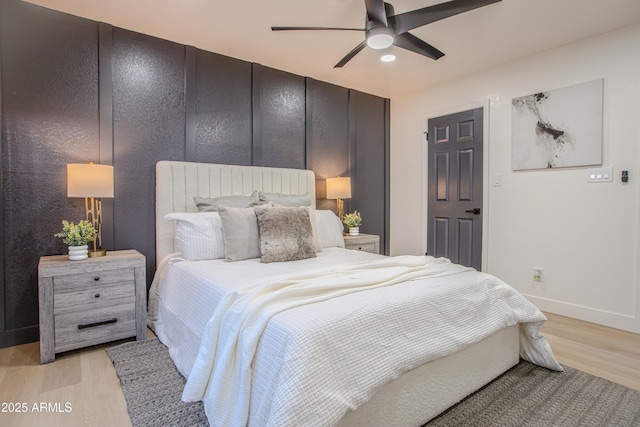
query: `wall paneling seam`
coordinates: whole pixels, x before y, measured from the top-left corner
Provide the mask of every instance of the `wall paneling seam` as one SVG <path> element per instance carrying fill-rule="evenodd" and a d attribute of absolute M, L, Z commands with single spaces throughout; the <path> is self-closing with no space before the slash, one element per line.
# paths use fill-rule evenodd
<path fill-rule="evenodd" d="M 112 56 L 113 26 L 103 23 L 98 23 L 98 73 L 99 131 L 99 164 L 114 165 L 113 136 L 114 132 L 113 117 L 113 81 Z M 103 248 L 113 249 L 115 242 L 114 207 L 115 199 L 103 199 L 102 204 L 103 217 L 102 236 Z"/>
<path fill-rule="evenodd" d="M 357 104 L 355 101 L 356 96 L 354 90 L 350 89 L 348 92 L 348 122 L 349 126 L 348 141 L 348 153 L 349 177 L 351 178 L 352 196 L 349 201 L 349 205 L 345 207 L 345 212 L 350 212 L 354 206 L 357 206 L 357 192 L 353 182 L 353 178 L 356 174 L 356 155 L 357 125 L 356 121 L 357 115 L 355 109 L 357 108 Z"/>
<path fill-rule="evenodd" d="M 262 133 L 262 115 L 260 95 L 260 91 L 261 85 L 259 81 L 262 77 L 261 66 L 255 63 L 251 63 L 251 93 L 252 131 L 251 156 L 251 165 L 256 166 L 262 166 L 262 141 L 261 137 Z"/>
<path fill-rule="evenodd" d="M 384 209 L 384 237 L 383 235 L 384 242 L 383 253 L 388 255 L 390 252 L 390 167 L 391 161 L 390 138 L 390 116 L 391 112 L 390 99 L 384 99 L 384 119 L 385 123 L 384 148 L 385 152 L 384 167 L 385 192 Z"/>
<path fill-rule="evenodd" d="M 197 92 L 197 51 L 195 47 L 189 46 L 185 46 L 185 78 L 184 82 L 185 110 L 185 161 L 196 161 L 197 157 L 196 150 L 196 136 Z"/>
<path fill-rule="evenodd" d="M 308 117 L 307 113 L 308 103 L 307 101 L 308 97 L 308 79 L 306 76 L 304 79 L 304 110 L 305 108 L 304 114 L 305 126 L 303 148 L 303 157 L 304 161 L 303 165 L 303 169 L 308 169 L 308 162 L 307 155 L 308 149 L 307 145 L 308 141 L 308 129 L 307 125 Z"/>
<path fill-rule="evenodd" d="M 309 101 L 308 96 L 308 87 L 310 79 L 309 77 L 305 77 L 305 134 L 304 157 L 304 168 L 308 169 L 310 164 L 313 164 L 312 159 L 309 158 L 310 154 L 310 150 L 308 149 L 307 144 L 314 144 L 313 136 L 312 138 L 311 133 L 311 119 L 313 112 L 313 108 Z"/>

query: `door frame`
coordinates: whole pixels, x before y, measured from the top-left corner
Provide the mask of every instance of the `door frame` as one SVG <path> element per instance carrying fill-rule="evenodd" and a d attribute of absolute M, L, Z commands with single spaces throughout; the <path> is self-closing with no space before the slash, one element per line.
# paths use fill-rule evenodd
<path fill-rule="evenodd" d="M 489 155 L 490 141 L 489 136 L 490 132 L 489 125 L 490 102 L 489 98 L 465 104 L 448 107 L 428 112 L 423 115 L 422 125 L 423 136 L 426 136 L 428 120 L 442 116 L 479 108 L 483 108 L 483 159 L 482 190 L 483 194 L 482 213 L 482 249 L 481 266 L 483 272 L 488 270 L 489 211 L 489 196 L 490 198 L 489 185 Z M 428 158 L 428 146 L 426 137 L 424 137 L 422 146 L 421 189 L 421 234 L 423 237 L 421 243 L 421 252 L 426 254 L 427 248 L 427 223 L 428 183 L 429 174 L 427 170 Z"/>

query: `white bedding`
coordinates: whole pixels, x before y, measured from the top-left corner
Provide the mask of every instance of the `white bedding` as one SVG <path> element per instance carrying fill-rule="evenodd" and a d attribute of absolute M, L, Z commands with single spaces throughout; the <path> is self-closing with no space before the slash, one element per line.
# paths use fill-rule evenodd
<path fill-rule="evenodd" d="M 331 247 L 325 249 L 314 258 L 291 262 L 262 264 L 258 258 L 235 262 L 227 262 L 222 259 L 205 261 L 184 261 L 179 253 L 170 254 L 161 261 L 156 272 L 149 294 L 148 311 L 148 324 L 169 349 L 171 356 L 182 375 L 188 377 L 198 352 L 203 331 L 215 308 L 224 294 L 259 278 L 274 275 L 281 275 L 289 272 L 304 271 L 329 268 L 337 264 L 383 258 L 385 256 Z M 161 293 L 163 303 L 159 302 Z"/>
<path fill-rule="evenodd" d="M 160 266 L 150 293 L 150 317 L 153 322 L 156 295 L 159 299 L 156 333 L 169 348 L 171 356 L 182 374 L 189 379 L 184 398 L 191 400 L 204 399 L 206 411 L 211 425 L 256 425 L 261 426 L 334 425 L 348 411 L 366 402 L 380 387 L 411 369 L 467 347 L 508 326 L 521 322 L 521 354 L 524 358 L 552 369 L 561 370 L 539 330 L 545 319 L 541 312 L 513 289 L 492 276 L 452 266 L 452 274 L 414 280 L 393 285 L 377 287 L 375 280 L 369 283 L 370 289 L 310 304 L 305 303 L 274 315 L 261 334 L 252 337 L 240 336 L 240 346 L 249 338 L 255 339 L 256 354 L 251 360 L 243 360 L 244 352 L 235 353 L 237 366 L 244 366 L 249 381 L 233 381 L 233 371 L 222 369 L 222 381 L 238 394 L 229 402 L 219 387 L 207 387 L 215 370 L 212 362 L 218 337 L 203 336 L 204 328 L 216 329 L 214 311 L 223 296 L 240 287 L 258 283 L 257 279 L 285 274 L 318 276 L 324 267 L 334 271 L 339 264 L 369 260 L 387 260 L 379 256 L 329 247 L 316 258 L 286 263 L 260 264 L 258 259 L 231 263 L 220 260 L 187 262 L 170 255 Z M 228 340 L 228 332 L 219 335 Z"/>

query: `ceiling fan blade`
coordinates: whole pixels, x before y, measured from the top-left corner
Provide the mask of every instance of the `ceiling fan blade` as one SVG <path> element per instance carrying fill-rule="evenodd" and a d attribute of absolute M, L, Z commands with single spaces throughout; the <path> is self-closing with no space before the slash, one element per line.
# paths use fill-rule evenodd
<path fill-rule="evenodd" d="M 341 68 L 357 54 L 361 51 L 366 47 L 366 41 L 363 41 L 358 45 L 350 52 L 335 65 L 334 68 Z"/>
<path fill-rule="evenodd" d="M 387 27 L 387 17 L 385 9 L 384 0 L 365 0 L 365 5 L 367 13 L 367 20 Z"/>
<path fill-rule="evenodd" d="M 326 27 L 301 27 L 281 26 L 277 27 L 273 26 L 275 27 L 271 27 L 272 31 L 276 31 L 307 30 L 331 30 L 352 31 L 365 31 L 365 28 L 348 28 Z"/>
<path fill-rule="evenodd" d="M 395 16 L 396 33 L 400 34 L 436 21 L 443 19 L 481 7 L 501 1 L 502 0 L 454 0 L 400 14 Z"/>
<path fill-rule="evenodd" d="M 394 41 L 394 45 L 430 58 L 436 60 L 445 55 L 444 53 L 410 33 L 397 34 Z"/>

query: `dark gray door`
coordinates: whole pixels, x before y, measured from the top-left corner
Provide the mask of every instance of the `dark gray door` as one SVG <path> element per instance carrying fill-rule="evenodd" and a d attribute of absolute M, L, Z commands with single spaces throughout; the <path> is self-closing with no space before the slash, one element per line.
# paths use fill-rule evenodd
<path fill-rule="evenodd" d="M 436 257 L 445 257 L 454 262 L 480 270 L 482 257 L 482 193 L 483 109 L 480 108 L 428 120 L 428 168 L 427 253 Z"/>

